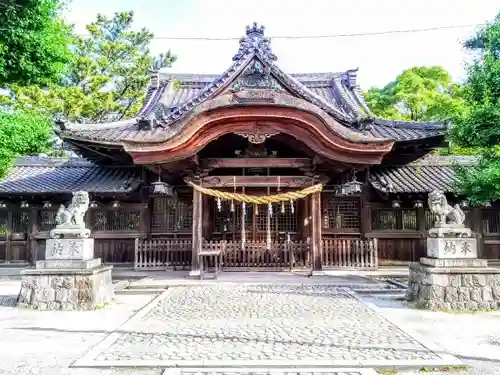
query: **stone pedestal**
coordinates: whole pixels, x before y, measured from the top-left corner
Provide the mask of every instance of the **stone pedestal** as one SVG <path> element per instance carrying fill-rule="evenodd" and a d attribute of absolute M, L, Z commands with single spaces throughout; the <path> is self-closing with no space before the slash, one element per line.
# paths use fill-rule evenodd
<path fill-rule="evenodd" d="M 443 259 L 421 258 L 420 262 L 411 264 L 409 271 L 409 282 L 406 296 L 407 300 L 416 302 L 416 307 L 434 310 L 462 310 L 495 309 L 500 308 L 500 269 L 487 267 L 487 261 L 482 259 Z"/>
<path fill-rule="evenodd" d="M 455 238 L 440 237 L 436 238 L 427 238 L 427 255 L 429 258 L 450 259 L 477 259 L 477 239 L 473 237 L 461 237 Z"/>
<path fill-rule="evenodd" d="M 495 309 L 500 308 L 500 269 L 488 267 L 487 260 L 477 259 L 477 240 L 470 229 L 464 226 L 465 216 L 459 205 L 452 206 L 448 204 L 446 197 L 442 191 L 436 190 L 428 194 L 428 201 L 429 207 L 436 219 L 434 227 L 428 231 L 427 246 L 427 257 L 421 258 L 419 263 L 411 264 L 409 270 L 409 281 L 406 296 L 407 300 L 416 302 L 417 307 L 433 310 L 462 310 Z"/>
<path fill-rule="evenodd" d="M 21 271 L 22 281 L 17 304 L 20 307 L 25 307 L 43 310 L 89 310 L 101 307 L 113 300 L 112 275 L 112 266 L 102 266 L 100 258 L 93 258 L 93 238 L 53 238 L 46 241 L 46 260 L 36 261 L 36 268 Z"/>

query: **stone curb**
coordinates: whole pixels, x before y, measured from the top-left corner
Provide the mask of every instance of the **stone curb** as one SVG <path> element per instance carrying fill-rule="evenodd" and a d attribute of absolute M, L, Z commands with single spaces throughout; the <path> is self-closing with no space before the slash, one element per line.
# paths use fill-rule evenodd
<path fill-rule="evenodd" d="M 292 368 L 252 368 L 251 371 L 247 368 L 191 368 L 187 369 L 177 368 L 168 368 L 163 371 L 161 375 L 177 375 L 199 373 L 197 374 L 212 373 L 219 373 L 223 374 L 228 373 L 238 373 L 242 375 L 247 375 L 253 373 L 264 373 L 270 375 L 276 374 L 283 375 L 290 373 L 297 374 L 297 370 Z M 321 368 L 315 367 L 313 368 L 301 368 L 299 373 L 318 373 L 333 374 L 337 373 L 342 374 L 351 373 L 349 374 L 370 375 L 377 375 L 377 373 L 374 369 L 368 368 Z"/>

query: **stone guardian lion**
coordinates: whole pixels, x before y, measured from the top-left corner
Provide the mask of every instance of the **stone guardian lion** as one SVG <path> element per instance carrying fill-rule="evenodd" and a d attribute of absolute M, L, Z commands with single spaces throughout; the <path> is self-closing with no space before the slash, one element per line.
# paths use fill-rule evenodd
<path fill-rule="evenodd" d="M 435 216 L 436 218 L 435 226 L 452 225 L 463 225 L 466 217 L 464 213 L 461 209 L 458 204 L 453 207 L 449 205 L 443 191 L 436 190 L 429 193 L 428 198 L 428 204 L 431 211 Z"/>

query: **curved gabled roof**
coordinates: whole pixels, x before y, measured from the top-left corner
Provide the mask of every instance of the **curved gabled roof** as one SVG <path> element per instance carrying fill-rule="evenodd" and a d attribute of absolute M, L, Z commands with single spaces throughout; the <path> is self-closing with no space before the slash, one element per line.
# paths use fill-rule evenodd
<path fill-rule="evenodd" d="M 447 126 L 441 123 L 421 123 L 392 121 L 376 118 L 365 103 L 362 91 L 357 84 L 357 69 L 344 72 L 322 73 L 289 74 L 281 70 L 276 63 L 277 58 L 273 53 L 270 46 L 270 39 L 264 36 L 264 27 L 255 25 L 246 29 L 246 36 L 241 39 L 238 52 L 233 58 L 233 64 L 221 75 L 174 74 L 154 73 L 142 107 L 135 118 L 119 122 L 103 124 L 66 124 L 63 129 L 56 130 L 61 137 L 104 144 L 120 144 L 124 141 L 140 141 L 144 139 L 150 139 L 156 135 L 164 139 L 177 134 L 176 124 L 200 104 L 215 97 L 237 81 L 243 71 L 256 61 L 260 62 L 274 86 L 267 89 L 281 88 L 317 106 L 341 124 L 369 138 L 399 141 L 411 141 L 444 135 Z"/>

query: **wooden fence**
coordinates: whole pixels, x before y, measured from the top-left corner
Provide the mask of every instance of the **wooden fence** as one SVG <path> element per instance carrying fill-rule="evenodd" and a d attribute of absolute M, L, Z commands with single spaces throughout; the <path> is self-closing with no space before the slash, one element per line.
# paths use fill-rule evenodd
<path fill-rule="evenodd" d="M 138 270 L 142 269 L 155 270 L 171 268 L 177 270 L 189 269 L 191 265 L 192 249 L 192 240 L 160 239 L 153 239 L 149 240 L 143 239 L 136 239 L 135 246 L 134 269 Z"/>
<path fill-rule="evenodd" d="M 327 239 L 323 240 L 323 251 L 322 262 L 323 268 L 343 268 L 366 269 L 375 269 L 378 267 L 377 244 L 377 239 L 371 239 L 367 240 L 351 238 L 345 239 Z"/>
<path fill-rule="evenodd" d="M 260 269 L 273 270 L 296 269 L 311 269 L 311 252 L 310 245 L 305 241 L 245 241 L 204 241 L 202 250 L 212 250 L 221 251 L 222 259 L 222 268 L 227 269 Z M 134 269 L 172 269 L 176 270 L 189 269 L 191 264 L 192 240 L 160 239 L 137 239 L 135 245 L 135 252 Z M 323 250 L 322 263 L 324 268 L 345 268 L 368 269 L 377 268 L 378 264 L 377 253 L 377 240 L 345 239 L 328 239 L 323 241 Z"/>

